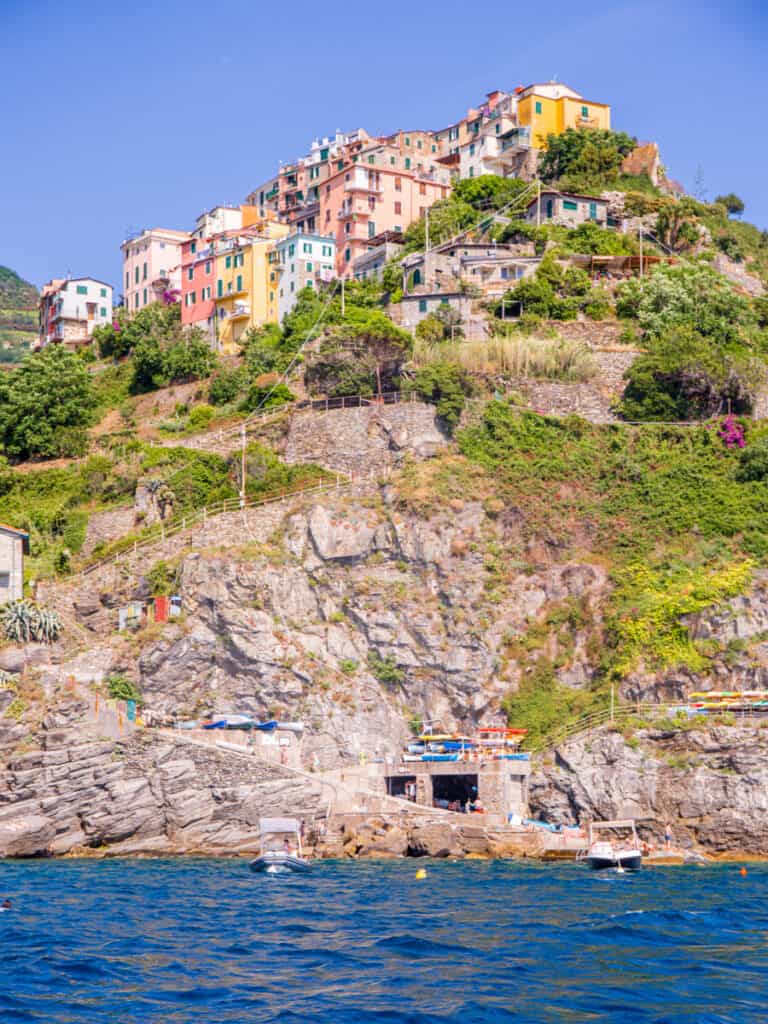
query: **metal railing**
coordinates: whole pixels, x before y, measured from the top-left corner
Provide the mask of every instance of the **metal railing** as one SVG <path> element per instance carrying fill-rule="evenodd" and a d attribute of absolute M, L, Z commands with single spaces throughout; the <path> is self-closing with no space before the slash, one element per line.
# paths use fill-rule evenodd
<path fill-rule="evenodd" d="M 207 520 L 228 513 L 277 503 L 293 496 L 304 495 L 339 490 L 352 486 L 352 482 L 337 474 L 334 480 L 303 487 L 289 488 L 264 498 L 256 499 L 233 497 L 175 518 L 166 522 L 162 521 L 149 528 L 119 550 L 90 563 L 77 572 L 68 577 L 68 580 L 82 579 L 99 569 L 111 565 L 116 565 L 151 544 L 161 542 L 198 525 L 205 525 Z"/>

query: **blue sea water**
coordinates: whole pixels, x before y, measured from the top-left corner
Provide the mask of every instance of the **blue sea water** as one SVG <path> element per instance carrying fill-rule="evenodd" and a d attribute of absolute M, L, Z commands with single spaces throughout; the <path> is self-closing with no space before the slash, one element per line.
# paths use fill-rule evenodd
<path fill-rule="evenodd" d="M 572 1024 L 595 1021 L 715 1024 L 768 1021 L 768 867 L 751 866 L 744 878 L 736 866 L 645 869 L 638 874 L 592 873 L 582 866 L 500 862 L 330 862 L 316 865 L 309 876 L 255 876 L 241 860 L 0 861 L 0 897 L 11 897 L 14 910 L 0 914 L 0 1022 L 203 1024 L 290 1022 L 412 1024 L 518 1022 Z M 416 880 L 416 867 L 427 867 L 427 879 Z"/>

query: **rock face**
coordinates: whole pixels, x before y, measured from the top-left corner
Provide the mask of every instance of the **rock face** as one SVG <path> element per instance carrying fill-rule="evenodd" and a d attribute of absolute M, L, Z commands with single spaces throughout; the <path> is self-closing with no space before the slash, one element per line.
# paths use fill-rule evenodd
<path fill-rule="evenodd" d="M 626 741 L 622 733 L 605 731 L 558 748 L 553 762 L 530 777 L 531 812 L 552 821 L 571 823 L 629 817 L 637 819 L 643 833 L 661 842 L 666 822 L 671 825 L 676 843 L 712 854 L 743 853 L 768 856 L 768 729 L 719 727 L 679 731 L 639 730 Z"/>
<path fill-rule="evenodd" d="M 109 846 L 114 853 L 237 853 L 258 849 L 258 819 L 262 816 L 288 814 L 311 821 L 318 807 L 321 788 L 278 767 L 270 767 L 150 733 L 138 733 L 127 742 L 104 741 L 79 721 L 82 706 L 67 704 L 38 733 L 39 748 L 20 754 L 9 754 L 0 785 L 0 856 L 33 856 L 62 854 Z M 0 734 L 6 750 L 19 734 Z"/>

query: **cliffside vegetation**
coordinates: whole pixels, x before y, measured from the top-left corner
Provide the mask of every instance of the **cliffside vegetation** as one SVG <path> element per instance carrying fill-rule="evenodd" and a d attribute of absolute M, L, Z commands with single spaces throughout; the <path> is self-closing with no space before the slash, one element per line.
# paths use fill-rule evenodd
<path fill-rule="evenodd" d="M 0 363 L 15 363 L 22 360 L 37 337 L 37 311 L 38 293 L 36 288 L 8 267 L 0 266 Z"/>

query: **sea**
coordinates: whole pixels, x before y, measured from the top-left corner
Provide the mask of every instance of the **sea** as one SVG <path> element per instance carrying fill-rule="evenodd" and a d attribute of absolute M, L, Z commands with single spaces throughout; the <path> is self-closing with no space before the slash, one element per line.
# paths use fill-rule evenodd
<path fill-rule="evenodd" d="M 0 1022 L 203 1024 L 290 1022 L 414 1024 L 501 1022 L 638 1022 L 704 1024 L 768 1022 L 768 866 L 734 865 L 646 868 L 635 874 L 595 873 L 580 865 L 492 861 L 370 861 L 317 863 L 308 875 L 261 876 L 250 873 L 246 861 L 220 858 L 0 861 L 0 898 L 11 898 L 12 910 L 0 913 Z"/>

